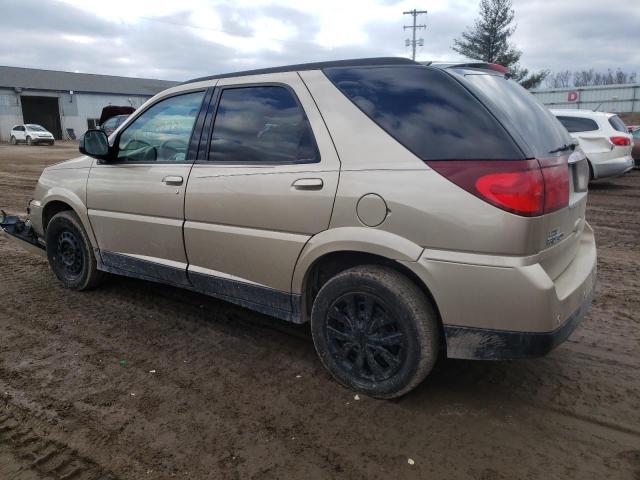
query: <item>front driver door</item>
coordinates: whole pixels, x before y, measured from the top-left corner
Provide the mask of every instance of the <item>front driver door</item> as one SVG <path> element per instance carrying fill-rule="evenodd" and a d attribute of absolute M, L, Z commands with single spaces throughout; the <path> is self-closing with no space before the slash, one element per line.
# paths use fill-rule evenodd
<path fill-rule="evenodd" d="M 136 117 L 116 138 L 117 158 L 107 163 L 97 161 L 90 171 L 87 189 L 87 202 L 89 218 L 99 246 L 102 260 L 107 267 L 121 273 L 132 273 L 143 278 L 155 279 L 179 285 L 188 284 L 186 274 L 187 263 L 182 235 L 184 196 L 188 176 L 194 159 L 189 147 L 194 129 L 205 95 L 205 90 L 177 94 L 160 100 Z"/>

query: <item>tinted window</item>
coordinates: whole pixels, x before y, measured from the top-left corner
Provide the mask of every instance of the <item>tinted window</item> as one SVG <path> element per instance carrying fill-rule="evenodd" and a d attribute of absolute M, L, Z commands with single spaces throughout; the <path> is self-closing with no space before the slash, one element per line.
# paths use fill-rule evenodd
<path fill-rule="evenodd" d="M 119 138 L 118 158 L 123 161 L 161 161 L 178 162 L 186 160 L 186 154 L 193 126 L 205 92 L 195 92 L 168 98 L 157 103 L 148 109 L 132 122 L 122 133 Z"/>
<path fill-rule="evenodd" d="M 620 132 L 627 133 L 628 133 L 628 130 L 626 126 L 622 120 L 616 115 L 614 115 L 608 119 L 611 126 L 616 130 Z"/>
<path fill-rule="evenodd" d="M 500 75 L 484 74 L 468 74 L 464 77 L 469 81 L 472 88 L 476 89 L 486 103 L 497 109 L 496 113 L 501 119 L 505 118 L 509 128 L 518 134 L 532 150 L 532 154 L 539 157 L 547 156 L 550 151 L 571 143 L 573 141 L 566 131 L 551 112 L 531 94 L 514 81 Z"/>
<path fill-rule="evenodd" d="M 557 116 L 558 120 L 562 123 L 569 132 L 581 132 L 594 131 L 598 130 L 598 125 L 593 119 L 575 117 L 561 116 Z"/>
<path fill-rule="evenodd" d="M 640 138 L 640 128 L 635 130 L 632 133 L 633 137 L 636 138 Z"/>
<path fill-rule="evenodd" d="M 294 96 L 287 88 L 276 86 L 263 87 L 252 87 L 232 88 L 223 90 L 217 110 L 211 142 L 209 160 L 225 162 L 248 163 L 308 163 L 320 161 L 312 131 L 304 112 Z"/>
<path fill-rule="evenodd" d="M 28 130 L 35 131 L 45 132 L 47 130 L 42 127 L 42 126 L 35 124 L 27 124 L 26 126 Z"/>
<path fill-rule="evenodd" d="M 370 118 L 402 144 L 423 160 L 508 159 L 516 159 L 522 156 L 506 132 L 484 107 L 461 85 L 441 70 L 415 66 L 332 68 L 324 70 L 327 77 Z"/>

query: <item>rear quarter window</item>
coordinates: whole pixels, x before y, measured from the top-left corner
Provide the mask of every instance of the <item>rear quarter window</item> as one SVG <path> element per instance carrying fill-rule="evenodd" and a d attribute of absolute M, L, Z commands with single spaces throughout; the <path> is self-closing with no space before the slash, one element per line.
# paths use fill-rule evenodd
<path fill-rule="evenodd" d="M 572 133 L 594 131 L 598 130 L 598 124 L 594 120 L 586 118 L 573 117 L 569 116 L 557 116 L 558 120 L 563 124 L 568 131 Z"/>
<path fill-rule="evenodd" d="M 620 132 L 627 133 L 628 133 L 627 127 L 626 126 L 622 120 L 616 115 L 609 117 L 608 121 L 611 126 L 616 130 Z"/>
<path fill-rule="evenodd" d="M 517 138 L 528 146 L 527 153 L 539 158 L 548 156 L 551 151 L 573 142 L 566 130 L 550 111 L 531 94 L 516 82 L 501 75 L 478 73 L 471 73 L 464 76 L 465 80 L 469 82 L 470 86 L 491 109 Z"/>
<path fill-rule="evenodd" d="M 462 160 L 517 159 L 522 158 L 522 154 L 508 133 L 483 105 L 465 88 L 447 73 L 437 69 L 420 66 L 349 67 L 324 69 L 324 73 L 335 86 L 379 126 L 422 160 Z"/>

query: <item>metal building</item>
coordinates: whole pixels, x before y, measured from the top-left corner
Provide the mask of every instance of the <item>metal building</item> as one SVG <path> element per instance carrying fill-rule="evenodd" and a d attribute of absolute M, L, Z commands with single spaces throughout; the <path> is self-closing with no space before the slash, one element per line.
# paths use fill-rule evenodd
<path fill-rule="evenodd" d="M 640 112 L 640 84 L 631 84 L 627 85 L 614 85 L 583 87 L 540 89 L 530 90 L 541 102 L 550 108 L 562 108 L 585 109 L 616 113 L 625 113 Z"/>
<path fill-rule="evenodd" d="M 57 139 L 69 138 L 67 129 L 72 129 L 76 137 L 80 135 L 89 128 L 95 127 L 103 107 L 110 105 L 120 105 L 138 107 L 153 95 L 178 83 L 170 81 L 67 72 L 14 67 L 0 66 L 0 141 L 8 141 L 11 128 L 16 124 L 29 123 L 40 124 L 52 132 Z"/>

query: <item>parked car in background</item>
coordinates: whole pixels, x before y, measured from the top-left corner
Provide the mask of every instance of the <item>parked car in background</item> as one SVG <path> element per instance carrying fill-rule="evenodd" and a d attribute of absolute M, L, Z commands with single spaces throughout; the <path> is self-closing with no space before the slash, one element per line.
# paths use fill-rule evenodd
<path fill-rule="evenodd" d="M 104 272 L 167 283 L 210 295 L 295 323 L 310 322 L 313 340 L 321 361 L 339 382 L 357 391 L 379 398 L 394 398 L 411 390 L 428 375 L 441 353 L 451 358 L 486 360 L 527 358 L 546 354 L 570 335 L 588 309 L 596 278 L 596 249 L 593 231 L 585 219 L 589 171 L 586 159 L 563 127 L 532 95 L 507 76 L 503 67 L 478 63 L 425 66 L 404 58 L 378 58 L 299 65 L 202 78 L 181 84 L 155 96 L 108 139 L 103 130 L 88 130 L 80 142 L 81 157 L 45 168 L 30 204 L 30 224 L 8 216 L 1 222 L 5 231 L 46 255 L 56 277 L 67 289 L 84 290 L 97 286 Z"/>
<path fill-rule="evenodd" d="M 100 128 L 109 136 L 130 116 L 125 114 L 126 115 L 118 115 L 110 118 L 101 125 L 100 124 Z"/>
<path fill-rule="evenodd" d="M 640 125 L 627 125 L 627 128 L 630 133 L 637 129 L 640 129 Z"/>
<path fill-rule="evenodd" d="M 633 157 L 636 168 L 640 168 L 640 127 L 637 127 L 631 132 L 633 139 L 632 157 Z"/>
<path fill-rule="evenodd" d="M 49 145 L 54 145 L 55 141 L 53 134 L 40 125 L 34 124 L 24 124 L 20 125 L 17 125 L 13 127 L 10 133 L 10 144 L 24 143 L 31 145 L 45 143 Z"/>
<path fill-rule="evenodd" d="M 551 109 L 553 113 L 579 144 L 588 159 L 592 180 L 618 176 L 627 172 L 633 168 L 634 164 L 631 154 L 632 146 L 632 137 L 623 121 L 616 114 L 603 112 L 596 112 L 589 110 L 567 109 Z"/>

